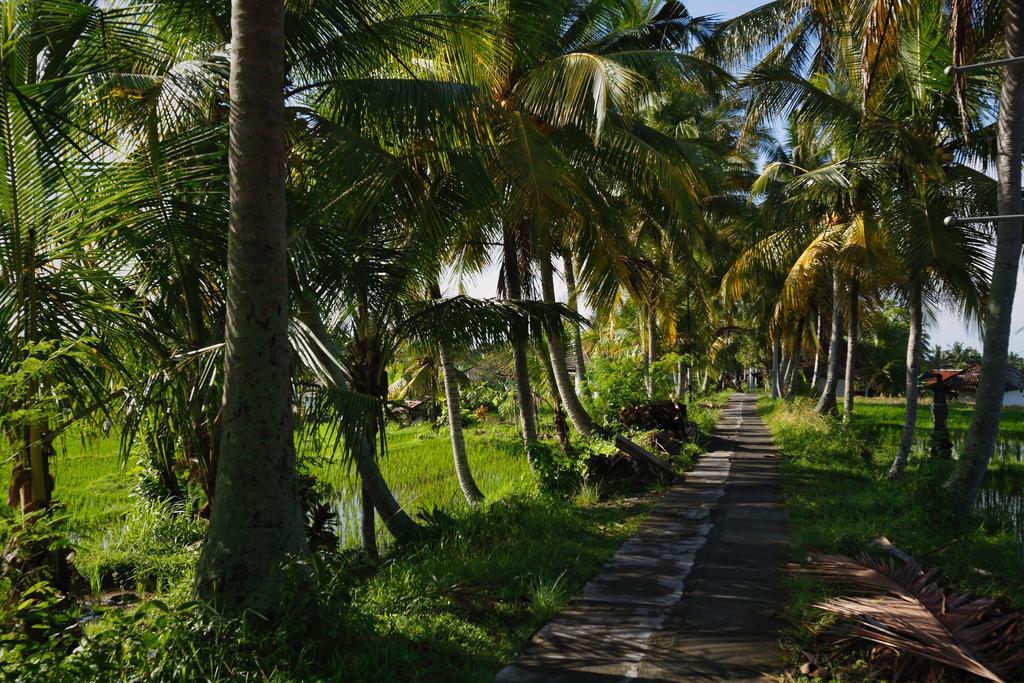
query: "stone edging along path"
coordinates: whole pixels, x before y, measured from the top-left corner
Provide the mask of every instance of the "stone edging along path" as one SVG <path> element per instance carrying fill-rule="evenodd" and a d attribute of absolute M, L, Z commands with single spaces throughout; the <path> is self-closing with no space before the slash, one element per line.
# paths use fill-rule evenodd
<path fill-rule="evenodd" d="M 781 621 L 778 615 L 784 603 L 779 591 L 785 565 L 789 558 L 788 520 L 783 503 L 782 485 L 771 437 L 754 408 L 754 396 L 735 393 L 723 409 L 712 444 L 719 449 L 704 454 L 682 482 L 666 492 L 636 534 L 629 538 L 565 609 L 539 630 L 519 658 L 496 675 L 495 683 L 650 681 L 757 681 L 781 673 L 781 659 L 776 640 Z"/>

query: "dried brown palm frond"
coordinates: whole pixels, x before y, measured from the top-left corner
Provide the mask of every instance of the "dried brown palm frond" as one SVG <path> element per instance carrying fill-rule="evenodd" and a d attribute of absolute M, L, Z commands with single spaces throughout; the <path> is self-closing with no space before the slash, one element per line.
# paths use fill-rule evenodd
<path fill-rule="evenodd" d="M 1024 614 L 1000 610 L 992 600 L 977 598 L 938 583 L 938 570 L 923 571 L 914 561 L 900 563 L 863 556 L 856 559 L 837 555 L 814 555 L 808 569 L 813 573 L 856 594 L 828 599 L 816 606 L 841 617 L 840 624 L 832 631 L 844 638 L 852 637 L 875 644 L 869 656 L 871 664 L 889 669 L 892 680 L 952 681 L 965 674 L 993 681 L 1021 680 L 1024 676 Z"/>

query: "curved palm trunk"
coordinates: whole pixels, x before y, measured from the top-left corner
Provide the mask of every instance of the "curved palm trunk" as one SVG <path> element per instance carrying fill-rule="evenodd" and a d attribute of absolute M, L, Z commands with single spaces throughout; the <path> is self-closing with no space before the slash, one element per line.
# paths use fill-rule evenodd
<path fill-rule="evenodd" d="M 569 420 L 579 433 L 588 437 L 594 430 L 593 421 L 579 400 L 568 372 L 562 336 L 562 326 L 557 318 L 550 316 L 547 320 L 546 331 L 547 345 L 557 390 Z M 549 251 L 545 250 L 539 256 L 542 296 L 544 302 L 550 304 L 556 303 L 554 289 L 552 268 Z"/>
<path fill-rule="evenodd" d="M 846 372 L 846 380 L 844 388 L 844 402 L 843 421 L 849 421 L 852 417 L 854 406 L 854 379 L 856 352 L 859 332 L 859 295 L 858 282 L 855 278 L 851 283 L 850 294 L 850 308 L 848 312 L 847 345 Z"/>
<path fill-rule="evenodd" d="M 792 399 L 798 389 L 800 378 L 800 365 L 802 353 L 802 346 L 803 322 L 798 327 L 797 335 L 792 355 L 790 360 L 788 373 L 784 376 L 786 383 L 786 391 L 785 396 L 788 400 Z"/>
<path fill-rule="evenodd" d="M 375 510 L 372 498 L 365 484 L 361 482 L 360 491 L 361 517 L 360 515 L 360 533 L 361 543 L 363 548 L 370 558 L 375 559 L 379 559 L 379 553 L 377 545 L 375 518 Z"/>
<path fill-rule="evenodd" d="M 1022 246 L 1022 221 L 1014 220 L 997 222 L 996 232 L 997 240 L 992 280 L 985 319 L 984 351 L 973 417 L 966 436 L 958 474 L 952 485 L 955 492 L 967 501 L 972 500 L 983 482 L 995 445 L 1003 403 L 1008 362 L 1008 345 L 1011 332 L 1011 318 Z M 1009 65 L 1005 70 L 997 126 L 998 213 L 1005 214 L 1022 214 L 1021 183 L 1021 161 L 1024 144 L 1024 68 L 1020 65 Z M 1004 28 L 1007 55 L 1024 55 L 1024 4 L 1019 0 L 1008 0 L 1004 4 Z"/>
<path fill-rule="evenodd" d="M 354 442 L 351 447 L 352 455 L 361 483 L 361 491 L 373 504 L 386 528 L 400 542 L 413 539 L 419 534 L 420 527 L 401 507 L 384 478 L 377 463 L 374 443 L 364 434 L 353 437 Z M 328 335 L 318 312 L 308 301 L 303 300 L 299 317 L 316 338 L 322 348 L 317 351 L 336 391 L 334 397 L 341 409 L 342 392 L 348 390 L 348 381 L 336 360 L 340 354 L 334 342 Z"/>
<path fill-rule="evenodd" d="M 571 340 L 576 363 L 575 387 L 578 395 L 586 392 L 586 362 L 583 349 L 581 330 L 580 324 L 574 321 L 570 323 L 571 331 Z M 567 249 L 563 254 L 563 265 L 564 277 L 567 289 L 567 305 L 571 311 L 578 314 L 578 293 L 571 253 Z"/>
<path fill-rule="evenodd" d="M 559 445 L 563 453 L 569 453 L 568 426 L 562 402 L 558 392 L 553 366 L 549 354 L 545 353 L 546 343 L 542 335 L 538 335 L 536 341 L 538 354 L 544 367 L 550 389 L 550 397 L 553 408 L 553 415 L 552 422 Z"/>
<path fill-rule="evenodd" d="M 648 398 L 653 400 L 655 392 L 655 364 L 657 356 L 657 326 L 656 313 L 652 304 L 648 307 L 646 319 L 648 344 L 647 349 L 648 384 L 647 389 Z"/>
<path fill-rule="evenodd" d="M 819 376 L 824 375 L 820 371 L 821 367 L 822 353 L 822 346 L 823 322 L 821 314 L 819 309 L 816 317 L 815 338 L 815 347 L 814 364 L 812 374 L 811 385 L 815 391 L 820 391 L 819 382 Z"/>
<path fill-rule="evenodd" d="M 772 365 L 770 381 L 770 396 L 773 400 L 779 398 L 780 394 L 779 388 L 780 384 L 781 360 L 781 340 L 780 336 L 777 332 L 773 341 L 772 354 Z"/>
<path fill-rule="evenodd" d="M 922 337 L 923 315 L 920 286 L 911 293 L 910 304 L 910 324 L 906 360 L 906 403 L 904 424 L 899 448 L 888 474 L 888 479 L 897 479 L 903 477 L 914 441 L 918 408 L 918 379 Z"/>
<path fill-rule="evenodd" d="M 288 338 L 289 321 L 285 184 L 284 37 L 284 0 L 233 0 L 230 87 L 230 211 L 221 449 L 210 525 L 196 574 L 196 593 L 232 614 L 251 609 L 265 615 L 278 614 L 286 600 L 303 599 L 305 574 L 294 574 L 293 582 L 284 582 L 279 569 L 288 559 L 309 554 L 298 490 L 292 419 L 291 354 Z"/>
<path fill-rule="evenodd" d="M 483 500 L 484 496 L 473 478 L 467 456 L 461 414 L 461 406 L 460 393 L 453 367 L 443 344 L 438 344 L 438 350 L 448 415 L 449 429 L 455 469 L 461 490 L 467 502 L 471 505 L 476 505 Z"/>
<path fill-rule="evenodd" d="M 517 322 L 512 324 L 511 339 L 517 399 L 519 409 L 521 432 L 527 448 L 538 440 L 532 393 L 527 358 L 528 333 L 525 322 Z M 503 247 L 505 290 L 509 299 L 515 301 L 522 300 L 522 290 L 519 267 L 519 263 L 514 234 L 506 227 L 503 234 Z"/>
<path fill-rule="evenodd" d="M 836 413 L 836 392 L 838 381 L 839 357 L 838 351 L 841 334 L 841 319 L 839 303 L 842 294 L 840 277 L 837 271 L 833 273 L 832 321 L 828 357 L 826 379 L 823 387 L 821 396 L 815 410 L 819 415 L 832 414 Z"/>

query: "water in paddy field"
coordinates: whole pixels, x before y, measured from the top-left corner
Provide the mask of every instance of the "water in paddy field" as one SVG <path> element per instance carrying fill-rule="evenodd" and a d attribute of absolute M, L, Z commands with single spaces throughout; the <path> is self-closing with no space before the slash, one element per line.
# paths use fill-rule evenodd
<path fill-rule="evenodd" d="M 988 525 L 998 528 L 1003 528 L 1015 535 L 1019 541 L 1021 554 L 1024 555 L 1024 468 L 1018 468 L 1013 465 L 1024 464 L 1024 438 L 1017 436 L 1001 435 L 997 440 L 991 464 L 998 467 L 989 473 L 984 486 L 980 491 L 975 504 L 977 510 L 985 516 Z M 953 446 L 953 458 L 959 457 L 966 436 L 966 432 L 951 432 L 950 436 Z M 915 447 L 921 452 L 928 454 L 930 442 L 928 431 L 922 431 L 916 436 Z M 999 465 L 1010 466 L 999 469 Z"/>
<path fill-rule="evenodd" d="M 1024 463 L 1024 438 L 1012 436 L 1000 436 L 997 440 L 992 463 Z M 922 452 L 928 453 L 930 444 L 929 431 L 919 431 L 915 440 L 915 447 Z M 950 436 L 953 447 L 953 457 L 957 459 L 962 448 L 966 433 L 962 432 L 957 433 L 951 432 Z"/>
<path fill-rule="evenodd" d="M 340 548 L 354 548 L 360 545 L 360 529 L 361 505 L 358 485 L 353 482 L 338 490 L 331 501 L 331 509 L 337 516 L 337 533 Z M 450 481 L 446 481 L 442 491 L 434 490 L 429 497 L 408 487 L 400 487 L 393 490 L 394 495 L 405 511 L 415 518 L 421 512 L 441 508 L 449 509 L 455 506 L 464 505 L 464 498 L 453 475 Z M 498 489 L 506 477 L 501 472 L 474 474 L 478 486 L 486 493 Z M 391 543 L 392 539 L 378 516 L 376 520 L 376 531 L 378 546 L 383 547 Z"/>

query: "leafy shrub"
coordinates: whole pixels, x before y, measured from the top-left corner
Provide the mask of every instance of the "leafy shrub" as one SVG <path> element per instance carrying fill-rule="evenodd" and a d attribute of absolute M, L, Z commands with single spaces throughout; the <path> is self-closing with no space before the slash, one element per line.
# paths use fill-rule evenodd
<path fill-rule="evenodd" d="M 586 472 L 586 458 L 575 450 L 570 450 L 569 454 L 563 452 L 558 448 L 550 444 L 535 443 L 530 448 L 530 458 L 541 490 L 551 494 L 567 495 L 578 489 Z"/>
<path fill-rule="evenodd" d="M 587 381 L 591 394 L 584 397 L 588 410 L 593 416 L 609 426 L 618 424 L 618 411 L 625 406 L 647 402 L 646 388 L 644 384 L 642 363 L 638 359 L 626 357 L 596 357 L 587 368 Z"/>
<path fill-rule="evenodd" d="M 0 676 L 9 668 L 34 658 L 49 661 L 74 647 L 78 633 L 78 614 L 65 592 L 78 583 L 65 563 L 70 546 L 67 529 L 68 518 L 57 507 L 46 511 L 0 518 L 0 541 L 3 545 L 0 557 Z M 17 680 L 35 680 L 28 676 Z"/>

